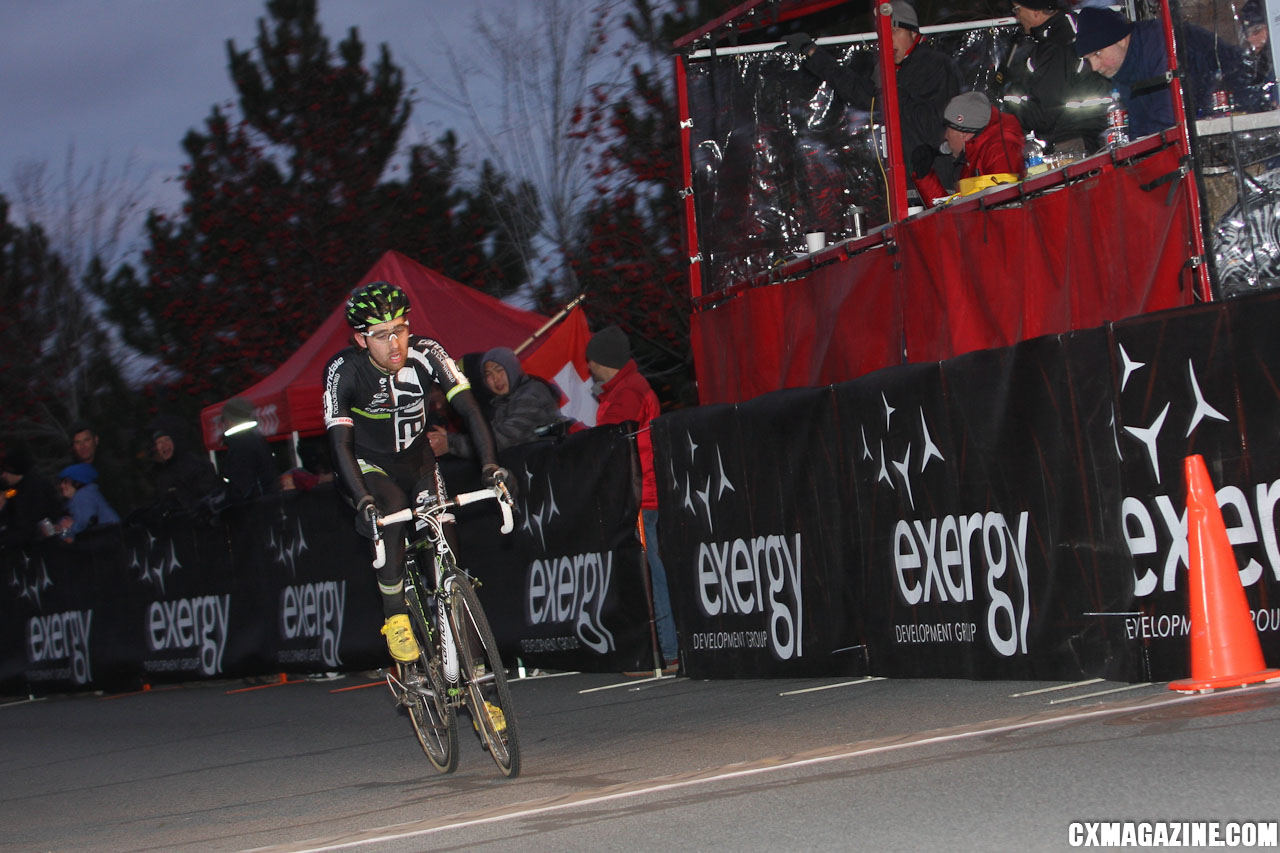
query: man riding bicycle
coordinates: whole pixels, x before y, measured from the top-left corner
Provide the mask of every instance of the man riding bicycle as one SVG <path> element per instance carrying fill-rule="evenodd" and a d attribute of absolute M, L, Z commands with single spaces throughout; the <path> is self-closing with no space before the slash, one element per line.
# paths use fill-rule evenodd
<path fill-rule="evenodd" d="M 386 534 L 386 562 L 377 572 L 386 620 L 382 629 L 392 658 L 406 663 L 418 658 L 419 649 L 410 627 L 404 593 L 404 522 L 378 529 L 381 516 L 406 508 L 421 491 L 430 490 L 442 501 L 447 494 L 426 434 L 428 399 L 433 383 L 439 383 L 447 399 L 467 423 L 471 441 L 482 464 L 482 484 L 508 483 L 511 475 L 497 464 L 493 436 L 465 376 L 438 341 L 409 333 L 409 300 L 402 289 L 383 280 L 356 287 L 346 302 L 345 317 L 353 332 L 354 343 L 331 358 L 324 371 L 324 416 L 338 481 L 356 506 L 356 529 L 371 540 Z M 452 525 L 446 525 L 446 533 L 452 542 Z"/>

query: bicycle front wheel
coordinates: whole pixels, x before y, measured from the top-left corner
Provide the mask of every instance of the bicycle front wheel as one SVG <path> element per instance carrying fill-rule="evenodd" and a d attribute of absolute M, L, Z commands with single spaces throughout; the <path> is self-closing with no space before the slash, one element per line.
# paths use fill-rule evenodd
<path fill-rule="evenodd" d="M 459 653 L 466 693 L 466 700 L 474 724 L 503 776 L 516 777 L 520 771 L 518 726 L 504 667 L 498 653 L 496 641 L 471 583 L 465 576 L 455 572 L 444 581 L 449 597 L 450 620 Z"/>
<path fill-rule="evenodd" d="M 421 652 L 418 660 L 410 664 L 400 663 L 401 680 L 406 686 L 406 695 L 401 699 L 409 713 L 416 736 L 424 752 L 434 767 L 442 773 L 451 773 L 458 767 L 458 741 L 455 713 L 450 703 L 433 633 L 425 620 L 423 606 L 414 588 L 406 590 L 412 627 Z"/>

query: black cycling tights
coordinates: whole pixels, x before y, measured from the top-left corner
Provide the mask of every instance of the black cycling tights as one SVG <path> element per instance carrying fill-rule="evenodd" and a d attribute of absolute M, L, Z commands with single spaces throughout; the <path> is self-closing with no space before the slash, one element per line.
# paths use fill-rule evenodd
<path fill-rule="evenodd" d="M 365 483 L 379 510 L 384 516 L 409 506 L 411 498 L 425 489 L 434 489 L 439 495 L 444 493 L 443 482 L 435 472 L 420 480 L 404 476 L 405 472 L 388 472 L 401 474 L 394 479 L 381 471 L 365 471 L 364 476 Z M 386 561 L 377 574 L 383 602 L 384 616 L 408 613 L 403 594 L 405 527 L 413 522 L 403 522 L 386 526 L 383 532 L 386 549 Z M 445 523 L 444 528 L 445 536 L 451 548 L 456 549 L 457 542 L 453 523 Z M 402 487 L 405 482 L 410 482 L 410 488 Z"/>

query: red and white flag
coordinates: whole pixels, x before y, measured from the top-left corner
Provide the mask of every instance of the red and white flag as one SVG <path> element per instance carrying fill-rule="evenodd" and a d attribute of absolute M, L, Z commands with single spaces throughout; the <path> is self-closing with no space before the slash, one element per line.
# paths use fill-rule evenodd
<path fill-rule="evenodd" d="M 561 391 L 561 412 L 588 427 L 594 427 L 597 403 L 592 393 L 592 380 L 586 363 L 585 350 L 591 335 L 584 312 L 576 305 L 565 318 L 532 354 L 521 360 L 521 365 L 525 372 L 555 383 Z"/>

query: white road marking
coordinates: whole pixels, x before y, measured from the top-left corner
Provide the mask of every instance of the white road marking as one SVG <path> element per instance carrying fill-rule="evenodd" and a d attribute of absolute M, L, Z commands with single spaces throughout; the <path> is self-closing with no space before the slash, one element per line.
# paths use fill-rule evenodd
<path fill-rule="evenodd" d="M 1103 678 L 1093 678 L 1087 680 L 1066 684 L 1057 685 L 1040 689 L 1011 694 L 1009 698 L 1016 698 L 1035 695 L 1079 687 L 1102 682 Z"/>
<path fill-rule="evenodd" d="M 864 684 L 885 679 L 884 677 L 873 677 L 869 676 L 854 681 L 842 682 L 814 687 L 782 692 L 777 695 L 782 696 L 788 696 L 820 691 L 841 687 Z"/>
<path fill-rule="evenodd" d="M 952 743 L 985 736 L 1085 720 L 1116 716 L 1154 708 L 1219 698 L 1224 694 L 1218 693 L 1186 695 L 1157 695 L 1114 706 L 1079 711 L 1063 709 L 1015 718 L 892 737 L 798 754 L 764 759 L 723 769 L 707 770 L 609 786 L 597 790 L 573 793 L 431 820 L 417 821 L 297 843 L 256 848 L 245 853 L 317 853 L 321 851 L 340 850 L 424 836 L 445 831 L 518 819 L 617 800 L 651 795 L 679 789 L 924 746 Z M 1253 692 L 1277 687 L 1252 687 Z"/>

